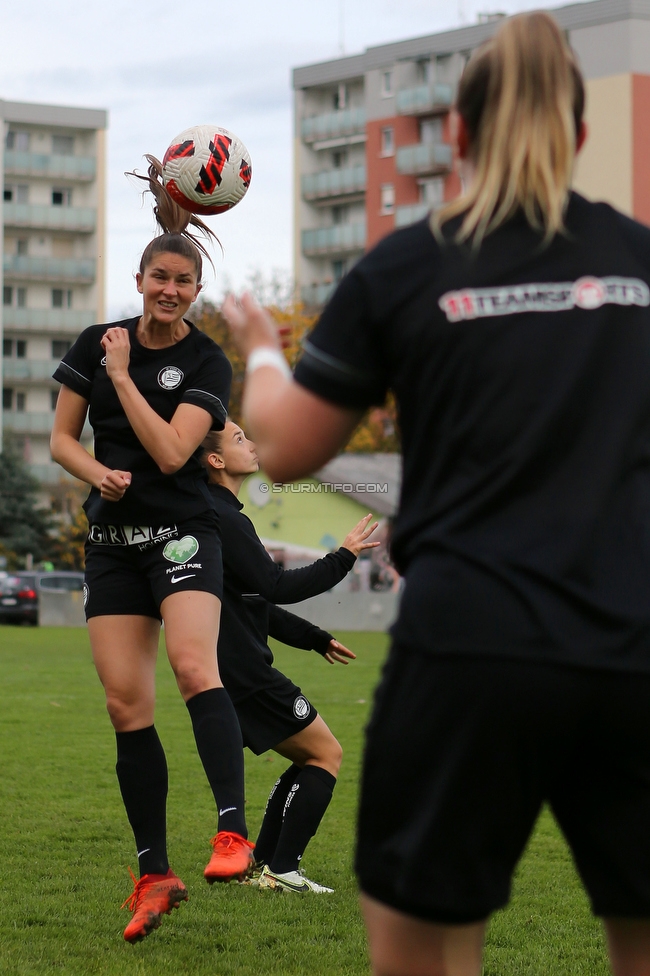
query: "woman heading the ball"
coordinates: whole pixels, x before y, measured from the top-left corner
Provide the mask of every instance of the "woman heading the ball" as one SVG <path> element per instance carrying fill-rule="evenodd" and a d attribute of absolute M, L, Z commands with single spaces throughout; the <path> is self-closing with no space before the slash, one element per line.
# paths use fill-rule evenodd
<path fill-rule="evenodd" d="M 650 531 L 650 230 L 603 203 L 591 203 L 570 189 L 576 153 L 585 141 L 583 80 L 564 33 L 550 15 L 539 12 L 509 18 L 471 57 L 459 82 L 457 145 L 465 176 L 465 192 L 435 215 L 389 236 L 366 254 L 342 281 L 307 343 L 292 382 L 270 321 L 249 299 L 223 308 L 249 359 L 244 411 L 263 466 L 274 480 L 295 479 L 322 466 L 346 440 L 362 412 L 395 391 L 403 440 L 404 478 L 391 552 L 406 581 L 391 648 L 367 731 L 356 862 L 375 975 L 479 976 L 486 919 L 508 901 L 513 872 L 544 803 L 548 803 L 566 837 L 595 913 L 604 920 L 613 972 L 619 976 L 646 976 L 650 971 Z"/>
<path fill-rule="evenodd" d="M 351 570 L 359 554 L 380 544 L 367 541 L 377 526 L 368 514 L 346 537 L 341 548 L 307 566 L 286 571 L 268 555 L 238 498 L 244 479 L 260 469 L 255 447 L 238 425 L 228 420 L 223 431 L 211 431 L 204 440 L 202 460 L 209 474 L 210 487 L 219 515 L 223 542 L 224 596 L 218 655 L 221 676 L 237 711 L 245 745 L 258 756 L 270 749 L 292 762 L 275 784 L 269 797 L 254 853 L 260 886 L 300 893 L 327 893 L 333 890 L 310 880 L 298 871 L 307 844 L 317 830 L 331 799 L 343 755 L 340 745 L 316 709 L 290 679 L 273 667 L 273 655 L 267 643 L 269 635 L 291 646 L 319 651 L 329 663 L 346 663 L 356 656 L 328 633 L 275 605 L 295 603 L 331 589 Z"/>
<path fill-rule="evenodd" d="M 154 725 L 155 674 L 161 619 L 164 623 L 167 654 L 191 719 L 197 748 L 218 808 L 218 827 L 205 877 L 209 883 L 245 876 L 253 861 L 245 823 L 242 739 L 236 714 L 220 679 L 214 649 L 218 636 L 222 590 L 221 548 L 217 517 L 199 456 L 207 432 L 224 428 L 232 370 L 220 347 L 183 318 L 201 290 L 203 244 L 187 230 L 190 223 L 209 238 L 211 230 L 172 201 L 159 180 L 160 164 L 149 156 L 148 187 L 156 198 L 155 214 L 162 232 L 145 247 L 135 281 L 143 302 L 142 315 L 109 325 L 93 325 L 80 335 L 53 375 L 61 385 L 51 440 L 52 455 L 69 473 L 92 486 L 84 506 L 90 527 L 86 545 L 85 607 L 93 656 L 117 739 L 117 777 L 137 848 L 140 876 L 128 904 L 134 913 L 123 937 L 133 943 L 145 937 L 188 893 L 169 866 L 166 844 L 166 803 L 168 780 L 165 754 Z M 94 432 L 94 457 L 80 443 L 87 416 Z"/>

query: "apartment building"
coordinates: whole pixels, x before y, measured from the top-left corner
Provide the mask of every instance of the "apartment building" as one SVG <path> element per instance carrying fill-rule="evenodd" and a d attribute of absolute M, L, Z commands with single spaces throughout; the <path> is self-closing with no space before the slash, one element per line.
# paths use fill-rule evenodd
<path fill-rule="evenodd" d="M 294 69 L 293 76 L 295 115 L 294 154 L 294 273 L 303 301 L 310 306 L 322 306 L 336 284 L 362 253 L 395 228 L 414 222 L 459 193 L 460 185 L 451 144 L 450 115 L 460 77 L 472 50 L 493 34 L 502 15 L 481 15 L 476 25 L 370 48 L 360 54 Z M 650 224 L 650 0 L 596 0 L 551 9 L 578 56 L 586 79 L 589 140 L 579 157 L 574 186 L 591 199 L 605 200 L 638 219 Z"/>
<path fill-rule="evenodd" d="M 0 101 L 0 118 L 4 121 L 3 157 L 4 187 L 1 224 L 3 232 L 2 297 L 2 427 L 17 440 L 34 474 L 45 485 L 53 486 L 66 477 L 61 468 L 50 460 L 49 439 L 59 386 L 50 377 L 57 364 L 82 329 L 105 318 L 105 133 L 108 118 L 106 111 Z M 83 431 L 89 442 L 91 433 L 88 427 Z"/>

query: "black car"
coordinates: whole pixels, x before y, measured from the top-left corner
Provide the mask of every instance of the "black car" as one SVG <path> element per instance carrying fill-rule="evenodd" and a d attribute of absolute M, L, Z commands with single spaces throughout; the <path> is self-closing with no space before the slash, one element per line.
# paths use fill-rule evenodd
<path fill-rule="evenodd" d="M 38 602 L 39 592 L 43 590 L 68 591 L 79 591 L 83 589 L 83 574 L 76 572 L 51 572 L 21 571 L 0 576 L 0 621 L 26 623 L 34 625 L 38 624 Z"/>

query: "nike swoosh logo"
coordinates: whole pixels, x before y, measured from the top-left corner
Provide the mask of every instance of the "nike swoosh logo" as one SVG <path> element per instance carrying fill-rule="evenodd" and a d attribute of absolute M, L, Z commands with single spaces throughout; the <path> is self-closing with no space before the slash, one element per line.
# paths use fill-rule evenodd
<path fill-rule="evenodd" d="M 197 575 L 195 574 L 186 574 L 188 575 L 178 576 L 179 577 L 173 576 L 171 578 L 171 583 L 174 584 L 185 579 L 194 577 Z"/>
<path fill-rule="evenodd" d="M 298 892 L 303 892 L 310 891 L 309 885 L 305 883 L 296 884 L 288 881 L 283 878 L 281 883 L 284 887 L 288 888 L 293 891 Z"/>

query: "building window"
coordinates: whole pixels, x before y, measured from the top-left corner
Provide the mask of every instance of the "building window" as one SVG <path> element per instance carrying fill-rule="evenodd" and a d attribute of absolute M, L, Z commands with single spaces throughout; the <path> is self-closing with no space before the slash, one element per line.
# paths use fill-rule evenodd
<path fill-rule="evenodd" d="M 26 340 L 16 340 L 16 358 L 26 358 L 26 354 L 27 344 Z"/>
<path fill-rule="evenodd" d="M 26 299 L 27 289 L 24 287 L 18 287 L 16 290 L 16 303 L 18 307 L 26 307 Z"/>
<path fill-rule="evenodd" d="M 380 211 L 382 215 L 392 214 L 394 212 L 395 204 L 395 190 L 393 184 L 382 184 L 380 190 L 380 198 L 381 204 Z"/>
<path fill-rule="evenodd" d="M 11 306 L 13 301 L 13 287 L 4 285 L 3 288 L 3 306 Z"/>
<path fill-rule="evenodd" d="M 50 390 L 51 409 L 52 411 L 56 410 L 57 403 L 59 392 L 58 388 L 57 390 Z"/>
<path fill-rule="evenodd" d="M 74 137 L 70 136 L 54 135 L 52 137 L 52 150 L 53 154 L 62 155 L 73 155 L 74 151 Z"/>
<path fill-rule="evenodd" d="M 13 199 L 13 188 L 8 185 L 4 185 L 4 195 L 3 197 L 5 202 L 11 202 Z"/>
<path fill-rule="evenodd" d="M 15 408 L 17 412 L 25 412 L 26 404 L 26 394 L 23 392 L 17 392 L 15 399 Z"/>
<path fill-rule="evenodd" d="M 30 136 L 28 132 L 23 131 L 9 130 L 6 137 L 6 148 L 10 150 L 23 151 L 29 151 L 29 146 Z"/>
<path fill-rule="evenodd" d="M 12 356 L 13 348 L 13 340 L 5 338 L 3 340 L 3 358 L 9 358 Z"/>
<path fill-rule="evenodd" d="M 333 168 L 337 169 L 343 167 L 347 161 L 347 155 L 345 151 L 336 151 L 332 153 L 332 162 Z"/>
<path fill-rule="evenodd" d="M 381 78 L 381 91 L 382 97 L 390 97 L 393 93 L 393 75 L 392 71 L 383 71 Z"/>
<path fill-rule="evenodd" d="M 394 131 L 393 127 L 385 127 L 381 129 L 381 156 L 393 156 L 395 152 L 394 135 Z"/>
<path fill-rule="evenodd" d="M 16 240 L 16 253 L 19 255 L 27 255 L 28 251 L 28 239 L 21 238 Z"/>
<path fill-rule="evenodd" d="M 440 117 L 420 121 L 420 142 L 429 144 L 442 142 L 443 130 L 443 123 Z"/>
<path fill-rule="evenodd" d="M 430 84 L 433 80 L 433 67 L 430 59 L 422 59 L 417 61 L 416 68 L 417 80 L 419 84 Z"/>
<path fill-rule="evenodd" d="M 52 205 L 57 206 L 71 206 L 72 202 L 72 190 L 69 188 L 52 188 Z"/>
<path fill-rule="evenodd" d="M 349 209 L 347 205 L 338 205 L 332 207 L 332 220 L 335 225 L 347 223 L 349 216 Z"/>
<path fill-rule="evenodd" d="M 345 110 L 348 106 L 348 95 L 347 86 L 343 83 L 338 85 L 338 87 L 333 96 L 333 105 L 336 110 Z"/>
<path fill-rule="evenodd" d="M 420 182 L 419 189 L 420 202 L 427 204 L 429 207 L 434 208 L 440 207 L 444 201 L 444 178 L 438 177 L 425 179 Z"/>
<path fill-rule="evenodd" d="M 69 350 L 72 344 L 70 341 L 64 340 L 52 340 L 51 349 L 52 347 L 52 358 L 60 360 Z"/>
<path fill-rule="evenodd" d="M 12 388 L 3 388 L 2 393 L 3 410 L 13 410 L 13 396 L 14 392 Z"/>
<path fill-rule="evenodd" d="M 24 204 L 28 203 L 29 189 L 29 185 L 16 185 L 16 202 L 20 204 Z"/>
<path fill-rule="evenodd" d="M 56 289 L 52 289 L 51 296 L 52 294 L 52 308 L 72 308 L 72 290 Z"/>
<path fill-rule="evenodd" d="M 332 267 L 333 279 L 336 284 L 341 281 L 345 274 L 347 269 L 346 261 L 342 260 L 337 260 L 332 262 Z"/>

